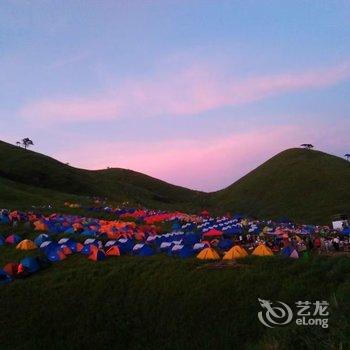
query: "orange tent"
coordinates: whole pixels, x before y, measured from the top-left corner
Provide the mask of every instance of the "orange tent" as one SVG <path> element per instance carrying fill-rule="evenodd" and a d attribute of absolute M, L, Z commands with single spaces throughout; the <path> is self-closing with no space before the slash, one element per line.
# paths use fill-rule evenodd
<path fill-rule="evenodd" d="M 89 259 L 94 261 L 98 261 L 105 260 L 106 256 L 105 252 L 103 250 L 99 249 L 95 248 L 97 249 L 92 249 L 88 258 Z"/>
<path fill-rule="evenodd" d="M 236 245 L 235 245 L 224 255 L 223 260 L 232 260 L 246 257 L 248 254 L 245 249 L 240 246 Z"/>
<path fill-rule="evenodd" d="M 256 247 L 252 254 L 252 255 L 259 256 L 273 256 L 273 253 L 271 249 L 269 248 L 264 244 L 261 244 L 257 247 Z"/>
<path fill-rule="evenodd" d="M 64 255 L 70 255 L 72 254 L 72 250 L 67 246 L 66 247 L 65 245 L 61 247 L 61 251 L 62 251 Z"/>
<path fill-rule="evenodd" d="M 18 271 L 19 264 L 15 263 L 9 263 L 5 265 L 3 269 L 8 275 L 12 276 L 16 276 Z"/>
<path fill-rule="evenodd" d="M 118 246 L 113 246 L 107 250 L 106 255 L 109 256 L 119 256 L 121 255 L 120 250 Z"/>
<path fill-rule="evenodd" d="M 48 229 L 47 225 L 43 222 L 39 220 L 34 222 L 34 230 L 37 231 L 47 231 Z"/>
<path fill-rule="evenodd" d="M 220 257 L 218 253 L 212 248 L 204 248 L 197 256 L 197 258 L 203 260 L 216 260 L 220 259 Z"/>

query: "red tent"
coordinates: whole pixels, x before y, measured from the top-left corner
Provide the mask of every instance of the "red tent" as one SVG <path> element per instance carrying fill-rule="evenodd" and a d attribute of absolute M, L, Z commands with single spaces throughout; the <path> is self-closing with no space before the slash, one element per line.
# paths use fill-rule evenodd
<path fill-rule="evenodd" d="M 204 234 L 203 233 L 203 237 L 208 238 L 221 237 L 223 235 L 222 231 L 216 230 L 217 229 L 212 229 L 210 230 Z"/>

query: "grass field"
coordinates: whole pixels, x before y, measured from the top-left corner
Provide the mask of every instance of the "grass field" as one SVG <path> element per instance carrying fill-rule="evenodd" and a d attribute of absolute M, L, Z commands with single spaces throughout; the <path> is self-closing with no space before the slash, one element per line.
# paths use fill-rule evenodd
<path fill-rule="evenodd" d="M 241 261 L 239 268 L 208 268 L 214 265 L 192 259 L 183 260 L 161 255 L 146 258 L 127 256 L 111 258 L 101 262 L 92 262 L 80 254 L 53 265 L 28 278 L 0 287 L 1 312 L 0 323 L 1 349 L 79 349 L 83 348 L 142 349 L 336 349 L 347 349 L 350 345 L 350 259 L 346 256 L 331 257 L 315 256 L 307 260 L 294 260 L 277 257 L 267 258 L 248 258 Z M 326 300 L 331 303 L 329 329 L 291 325 L 270 330 L 258 322 L 257 314 L 260 309 L 258 298 L 280 300 L 291 305 L 300 300 L 305 301 Z M 0 267 L 10 261 L 18 261 L 29 253 L 6 246 L 0 248 Z M 1 232 L 8 233 L 10 229 L 3 225 Z M 28 255 L 37 255 L 36 250 Z M 33 232 L 26 235 L 33 238 Z"/>

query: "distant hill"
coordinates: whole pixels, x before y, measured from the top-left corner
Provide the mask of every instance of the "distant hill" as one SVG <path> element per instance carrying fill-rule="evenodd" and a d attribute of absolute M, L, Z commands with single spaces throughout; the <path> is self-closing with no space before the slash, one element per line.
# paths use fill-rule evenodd
<path fill-rule="evenodd" d="M 106 197 L 110 200 L 117 202 L 129 201 L 133 204 L 138 204 L 160 208 L 176 207 L 183 208 L 199 208 L 201 202 L 206 197 L 204 193 L 169 184 L 165 182 L 131 170 L 116 168 L 94 171 L 85 170 L 72 167 L 47 156 L 0 141 L 0 189 L 6 191 L 8 197 L 11 197 L 11 191 L 17 194 L 20 190 L 24 200 L 33 198 L 48 197 L 53 196 L 52 192 L 43 192 L 42 189 L 54 191 L 57 198 L 57 193 L 69 194 L 79 196 L 93 196 Z M 65 194 L 64 198 L 70 197 Z M 11 181 L 5 183 L 4 180 Z"/>
<path fill-rule="evenodd" d="M 338 213 L 350 214 L 350 163 L 340 158 L 322 152 L 300 149 L 289 149 L 277 155 L 227 188 L 217 192 L 207 193 L 196 191 L 173 185 L 140 173 L 129 170 L 117 168 L 94 171 L 85 170 L 72 167 L 47 156 L 0 141 L 0 206 L 13 205 L 27 206 L 42 203 L 61 203 L 66 200 L 85 202 L 88 196 L 106 197 L 117 204 L 128 200 L 132 206 L 138 204 L 152 208 L 186 210 L 195 213 L 206 207 L 215 214 L 221 214 L 227 211 L 246 214 L 262 218 L 271 218 L 276 219 L 285 217 L 306 223 L 329 223 L 332 216 Z"/>
<path fill-rule="evenodd" d="M 340 158 L 322 152 L 300 149 L 289 149 L 275 156 L 227 188 L 210 195 L 213 206 L 216 202 L 221 209 L 245 213 L 265 218 L 278 218 L 287 217 L 306 223 L 329 223 L 332 215 L 339 213 L 350 213 L 350 163 Z"/>

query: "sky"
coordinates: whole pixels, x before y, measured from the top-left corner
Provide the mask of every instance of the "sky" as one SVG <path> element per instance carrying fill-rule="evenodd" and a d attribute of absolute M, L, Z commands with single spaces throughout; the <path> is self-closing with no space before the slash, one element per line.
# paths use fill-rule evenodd
<path fill-rule="evenodd" d="M 313 143 L 317 149 L 340 156 L 350 152 L 350 0 L 337 1 L 197 0 L 115 0 L 51 1 L 1 0 L 0 5 L 0 139 L 14 144 L 25 136 L 34 140 L 33 150 L 49 155 L 72 166 L 94 169 L 118 167 L 136 170 L 178 185 L 206 191 L 214 191 L 229 185 L 277 153 L 304 143 Z"/>

